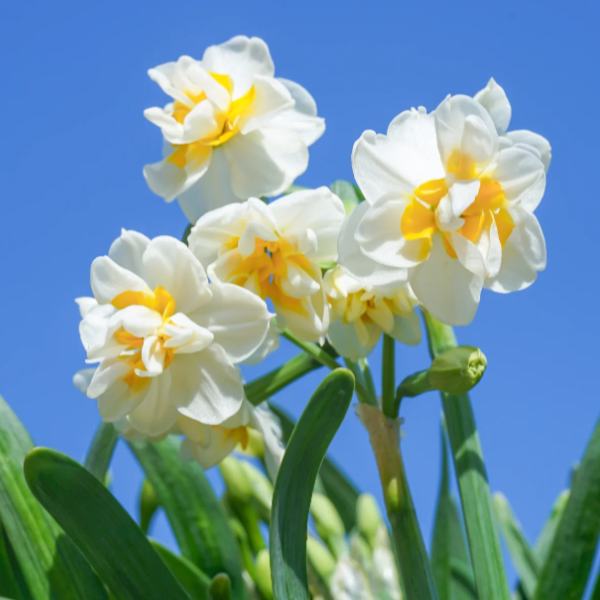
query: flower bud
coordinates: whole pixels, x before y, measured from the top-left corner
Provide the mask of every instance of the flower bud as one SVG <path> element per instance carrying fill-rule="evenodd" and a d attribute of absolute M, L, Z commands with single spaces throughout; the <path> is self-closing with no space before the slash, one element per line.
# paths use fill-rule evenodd
<path fill-rule="evenodd" d="M 240 461 L 240 465 L 247 479 L 250 483 L 252 490 L 255 506 L 261 519 L 268 523 L 270 519 L 271 508 L 273 492 L 273 486 L 266 476 L 249 462 L 244 461 Z"/>
<path fill-rule="evenodd" d="M 258 552 L 256 559 L 256 568 L 254 581 L 262 596 L 267 600 L 272 600 L 274 599 L 272 584 L 269 552 L 266 548 Z"/>
<path fill-rule="evenodd" d="M 467 392 L 477 384 L 482 377 L 487 365 L 487 359 L 480 349 L 469 346 L 461 346 L 445 351 L 435 358 L 427 372 L 430 383 L 433 388 L 452 395 L 459 395 Z"/>
<path fill-rule="evenodd" d="M 319 493 L 314 493 L 312 497 L 311 506 L 311 511 L 317 532 L 333 553 L 337 556 L 345 549 L 345 530 L 343 522 L 335 507 L 328 497 Z"/>
<path fill-rule="evenodd" d="M 251 484 L 239 460 L 230 456 L 221 461 L 219 468 L 225 484 L 229 496 L 232 501 L 239 503 L 246 503 L 251 502 L 253 494 Z"/>
<path fill-rule="evenodd" d="M 230 577 L 224 573 L 219 573 L 212 579 L 209 590 L 210 590 L 210 598 L 213 600 L 231 600 L 232 594 Z"/>
<path fill-rule="evenodd" d="M 307 553 L 308 561 L 310 565 L 323 581 L 328 582 L 335 571 L 336 567 L 336 561 L 325 545 L 324 545 L 316 539 L 308 535 L 307 542 Z"/>
<path fill-rule="evenodd" d="M 372 545 L 378 529 L 382 522 L 382 518 L 375 498 L 369 494 L 363 494 L 359 496 L 357 503 L 357 519 L 358 529 L 367 542 Z"/>
<path fill-rule="evenodd" d="M 145 534 L 148 534 L 151 523 L 154 516 L 159 507 L 159 503 L 154 488 L 148 479 L 146 478 L 143 483 L 139 499 L 139 517 L 140 527 Z"/>

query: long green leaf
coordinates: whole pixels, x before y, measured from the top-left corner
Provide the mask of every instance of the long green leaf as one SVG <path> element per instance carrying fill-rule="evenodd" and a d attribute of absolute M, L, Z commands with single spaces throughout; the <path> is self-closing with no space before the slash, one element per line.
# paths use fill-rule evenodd
<path fill-rule="evenodd" d="M 457 396 L 442 393 L 442 402 L 456 471 L 476 585 L 481 599 L 510 600 L 510 594 L 503 561 L 499 537 L 494 519 L 488 480 L 472 407 L 468 394 Z M 427 328 L 430 353 L 434 357 L 457 345 L 452 328 L 439 322 L 428 313 L 423 311 Z"/>
<path fill-rule="evenodd" d="M 12 555 L 13 552 L 8 539 L 5 535 L 3 531 L 2 523 L 0 521 L 0 594 L 9 596 L 15 600 L 22 600 L 23 596 L 21 588 L 17 579 L 17 570 L 18 566 Z"/>
<path fill-rule="evenodd" d="M 307 523 L 314 484 L 322 461 L 329 445 L 342 422 L 350 404 L 354 390 L 354 378 L 349 370 L 338 369 L 326 377 L 309 401 L 290 438 L 278 476 L 274 492 L 270 531 L 270 554 L 274 596 L 278 600 L 309 600 L 306 560 Z"/>
<path fill-rule="evenodd" d="M 536 558 L 525 537 L 520 524 L 515 517 L 507 500 L 502 494 L 496 493 L 493 498 L 493 503 L 496 517 L 514 565 L 521 579 L 520 582 L 527 597 L 533 597 L 537 584 L 540 569 Z"/>
<path fill-rule="evenodd" d="M 600 419 L 591 437 L 576 476 L 573 480 L 569 497 L 555 535 L 548 557 L 543 566 L 534 598 L 536 600 L 581 600 L 593 565 L 594 557 L 600 534 Z"/>
<path fill-rule="evenodd" d="M 24 467 L 25 477 L 33 493 L 69 535 L 116 598 L 122 600 L 190 600 L 187 595 L 156 553 L 142 532 L 125 510 L 105 487 L 88 471 L 72 459 L 56 451 L 44 448 L 36 448 L 27 455 Z M 84 595 L 79 598 L 88 598 Z"/>
<path fill-rule="evenodd" d="M 451 571 L 450 566 L 451 544 L 451 506 L 452 500 L 450 495 L 449 480 L 449 472 L 447 444 L 442 427 L 441 438 L 442 455 L 441 462 L 442 466 L 441 475 L 432 540 L 431 553 L 431 564 L 436 586 L 440 600 L 451 600 L 452 593 L 451 586 Z"/>
<path fill-rule="evenodd" d="M 155 540 L 150 540 L 151 545 L 159 555 L 193 600 L 208 600 L 209 596 L 209 590 L 211 579 L 186 558 L 175 554 Z"/>
<path fill-rule="evenodd" d="M 104 587 L 89 565 L 71 541 L 43 509 L 31 493 L 26 483 L 22 469 L 27 452 L 33 448 L 33 443 L 27 432 L 7 404 L 0 397 L 0 517 L 31 596 L 35 600 L 89 600 L 107 600 L 107 595 Z"/>
<path fill-rule="evenodd" d="M 454 600 L 472 600 L 473 596 L 470 590 L 465 588 L 464 583 L 464 576 L 457 579 L 455 571 L 451 568 L 453 564 L 460 564 L 467 574 L 470 581 L 474 581 L 473 573 L 470 558 L 468 553 L 462 519 L 455 499 L 451 496 L 450 503 L 450 550 L 451 580 L 452 596 Z"/>
<path fill-rule="evenodd" d="M 234 600 L 246 599 L 246 594 L 242 574 L 242 563 L 238 546 L 223 509 L 204 473 L 196 463 L 182 461 L 179 452 L 179 441 L 169 438 L 161 442 L 129 442 L 130 446 L 145 472 L 155 491 L 160 505 L 164 510 L 169 520 L 183 555 L 210 577 L 214 577 L 219 573 L 226 573 L 231 579 Z"/>
<path fill-rule="evenodd" d="M 331 500 L 343 521 L 346 530 L 349 534 L 356 525 L 356 504 L 360 494 L 356 487 L 336 464 L 333 460 L 326 456 L 321 465 L 319 474 L 322 490 Z M 288 413 L 276 405 L 269 403 L 270 408 L 278 417 L 281 423 L 283 440 L 287 443 L 294 429 L 295 421 Z"/>
<path fill-rule="evenodd" d="M 110 462 L 112 458 L 118 439 L 118 434 L 112 423 L 107 423 L 101 422 L 96 432 L 91 444 L 85 460 L 84 465 L 100 482 L 104 483 Z"/>
<path fill-rule="evenodd" d="M 478 600 L 478 596 L 472 570 L 468 564 L 457 559 L 451 559 L 451 574 L 456 587 L 455 589 L 460 591 L 461 597 L 467 600 Z"/>

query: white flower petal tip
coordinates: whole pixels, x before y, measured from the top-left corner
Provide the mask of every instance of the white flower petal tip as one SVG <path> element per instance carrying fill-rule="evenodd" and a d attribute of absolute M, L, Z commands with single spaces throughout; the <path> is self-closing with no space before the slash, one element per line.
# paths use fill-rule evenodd
<path fill-rule="evenodd" d="M 324 132 L 324 120 L 318 117 L 313 97 L 301 86 L 291 81 L 274 78 L 274 66 L 267 46 L 262 39 L 237 36 L 223 44 L 209 47 L 200 61 L 183 55 L 177 62 L 166 63 L 150 70 L 148 75 L 174 100 L 164 108 L 153 107 L 144 111 L 145 118 L 160 128 L 165 141 L 164 160 L 144 167 L 144 175 L 151 190 L 169 202 L 177 197 L 186 215 L 193 222 L 208 210 L 230 203 L 243 201 L 252 196 L 275 196 L 287 189 L 308 166 L 308 149 Z"/>
<path fill-rule="evenodd" d="M 296 335 L 307 342 L 323 340 L 329 325 L 329 311 L 322 288 L 322 274 L 320 265 L 335 261 L 337 254 L 337 237 L 345 215 L 342 201 L 327 188 L 323 188 L 295 192 L 266 205 L 255 197 L 241 204 L 222 207 L 210 212 L 199 219 L 190 234 L 188 242 L 191 249 L 210 274 L 211 280 L 230 286 L 234 284 L 241 293 L 251 292 L 264 299 L 269 299 L 275 307 L 279 327 L 287 327 Z M 256 359 L 249 354 L 241 360 Z M 244 320 L 244 328 L 251 322 L 249 318 Z M 273 343 L 272 339 L 263 341 L 269 346 Z M 225 301 L 214 301 L 225 307 Z"/>
<path fill-rule="evenodd" d="M 550 160 L 550 146 L 544 139 L 529 132 L 505 132 L 510 120 L 510 105 L 502 88 L 492 79 L 475 99 L 465 96 L 448 96 L 431 115 L 423 109 L 405 111 L 393 120 L 386 135 L 366 131 L 355 144 L 352 157 L 354 175 L 366 199 L 344 221 L 338 241 L 338 261 L 342 271 L 360 282 L 363 287 L 393 283 L 409 283 L 417 300 L 437 318 L 451 325 L 467 325 L 475 316 L 483 286 L 502 293 L 525 288 L 535 280 L 535 274 L 545 266 L 545 247 L 539 225 L 533 214 L 545 191 L 545 172 Z M 372 344 L 368 327 L 361 332 L 361 345 L 356 343 L 358 333 L 345 328 L 348 318 L 336 322 L 332 315 L 329 337 L 363 355 Z"/>
<path fill-rule="evenodd" d="M 81 339 L 90 361 L 99 362 L 97 369 L 81 371 L 74 378 L 74 385 L 96 400 L 104 421 L 115 422 L 125 419 L 136 434 L 148 438 L 164 435 L 173 428 L 180 415 L 210 426 L 220 424 L 240 410 L 244 396 L 241 376 L 235 365 L 260 351 L 270 330 L 272 317 L 264 301 L 244 289 L 227 284 L 209 283 L 203 267 L 186 245 L 173 238 L 162 236 L 151 240 L 135 232 L 125 231 L 112 245 L 108 256 L 96 259 L 92 266 L 91 280 L 95 298 L 78 299 L 82 320 L 80 326 Z"/>

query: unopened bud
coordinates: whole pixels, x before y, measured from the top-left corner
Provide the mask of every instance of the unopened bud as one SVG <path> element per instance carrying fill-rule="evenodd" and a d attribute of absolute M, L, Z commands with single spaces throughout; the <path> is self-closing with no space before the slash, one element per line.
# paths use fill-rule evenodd
<path fill-rule="evenodd" d="M 263 548 L 257 555 L 256 560 L 255 583 L 261 594 L 266 600 L 274 600 L 272 585 L 269 551 Z"/>
<path fill-rule="evenodd" d="M 375 498 L 369 494 L 363 494 L 359 496 L 357 503 L 357 519 L 358 529 L 365 539 L 371 546 L 378 529 L 382 522 L 381 514 Z"/>
<path fill-rule="evenodd" d="M 241 467 L 251 485 L 255 505 L 260 517 L 263 521 L 268 522 L 270 518 L 273 490 L 273 486 L 269 480 L 264 474 L 251 464 L 245 461 L 240 461 Z"/>
<path fill-rule="evenodd" d="M 211 600 L 231 600 L 232 594 L 230 577 L 224 573 L 219 573 L 212 579 L 209 590 Z"/>
<path fill-rule="evenodd" d="M 430 383 L 433 388 L 452 395 L 458 395 L 468 392 L 481 380 L 487 365 L 487 359 L 480 349 L 469 346 L 460 346 L 444 352 L 435 358 L 427 372 Z"/>
<path fill-rule="evenodd" d="M 332 554 L 329 551 L 326 546 L 313 537 L 309 536 L 307 539 L 307 555 L 308 561 L 312 569 L 326 582 L 328 582 L 335 571 L 336 567 L 336 561 Z"/>
<path fill-rule="evenodd" d="M 229 497 L 233 502 L 244 503 L 252 502 L 252 486 L 242 466 L 240 461 L 230 456 L 221 461 L 219 468 L 225 484 Z"/>
<path fill-rule="evenodd" d="M 345 530 L 343 522 L 335 507 L 328 497 L 322 494 L 314 493 L 312 497 L 311 506 L 311 510 L 317 531 L 324 540 L 332 536 L 345 536 Z"/>
<path fill-rule="evenodd" d="M 148 479 L 145 479 L 142 486 L 139 499 L 139 513 L 140 527 L 145 534 L 148 534 L 151 523 L 154 516 L 159 507 L 159 503 L 154 488 Z"/>

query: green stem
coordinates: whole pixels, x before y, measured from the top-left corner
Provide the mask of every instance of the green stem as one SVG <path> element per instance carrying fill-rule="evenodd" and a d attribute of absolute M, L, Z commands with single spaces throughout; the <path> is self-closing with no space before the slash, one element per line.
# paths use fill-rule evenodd
<path fill-rule="evenodd" d="M 384 333 L 383 340 L 382 375 L 382 409 L 384 414 L 391 419 L 397 417 L 397 411 L 395 411 L 395 355 L 395 339 Z"/>
<path fill-rule="evenodd" d="M 459 488 L 473 568 L 479 597 L 483 599 L 510 600 L 510 594 L 503 561 L 501 547 L 493 513 L 492 503 L 486 471 L 472 407 L 468 393 L 458 396 L 442 393 L 442 400 Z M 439 322 L 423 309 L 430 350 L 432 358 L 457 345 L 452 328 Z"/>
<path fill-rule="evenodd" d="M 369 363 L 367 358 L 362 358 L 358 360 L 358 364 L 363 374 L 367 387 L 373 398 L 377 398 L 374 382 L 372 374 Z"/>
<path fill-rule="evenodd" d="M 301 340 L 287 330 L 283 330 L 281 335 L 289 341 L 297 346 L 314 358 L 323 365 L 333 370 L 340 368 L 338 362 L 328 353 L 319 346 L 315 344 Z M 355 390 L 358 398 L 361 403 L 373 405 L 373 402 L 367 389 L 362 379 L 355 379 Z"/>
<path fill-rule="evenodd" d="M 247 398 L 252 404 L 257 405 L 266 400 L 279 391 L 310 372 L 321 367 L 322 363 L 306 353 L 298 355 L 279 367 L 260 377 L 244 385 Z"/>
<path fill-rule="evenodd" d="M 107 471 L 119 436 L 115 428 L 112 423 L 101 422 L 96 432 L 86 457 L 84 465 L 100 482 L 104 484 Z"/>
<path fill-rule="evenodd" d="M 355 381 L 358 381 L 362 388 L 364 388 L 366 394 L 368 394 L 369 400 L 368 404 L 375 406 L 377 406 L 377 397 L 375 391 L 369 385 L 366 377 L 365 376 L 365 372 L 358 363 L 350 359 L 344 358 L 344 361 L 347 367 L 347 368 L 351 370 L 355 377 Z"/>

